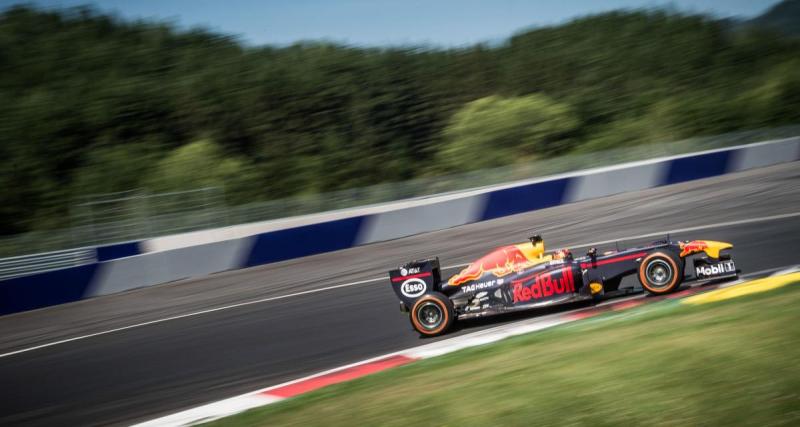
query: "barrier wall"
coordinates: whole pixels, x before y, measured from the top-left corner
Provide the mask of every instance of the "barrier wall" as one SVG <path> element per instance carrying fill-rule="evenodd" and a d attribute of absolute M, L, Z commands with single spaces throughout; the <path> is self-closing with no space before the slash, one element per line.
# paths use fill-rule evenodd
<path fill-rule="evenodd" d="M 291 259 L 473 223 L 608 195 L 678 183 L 786 162 L 800 160 L 800 137 L 723 149 L 637 162 L 422 199 L 300 218 L 245 225 L 154 239 L 142 242 L 130 242 L 99 248 L 96 263 L 0 281 L 0 315 L 194 277 Z"/>

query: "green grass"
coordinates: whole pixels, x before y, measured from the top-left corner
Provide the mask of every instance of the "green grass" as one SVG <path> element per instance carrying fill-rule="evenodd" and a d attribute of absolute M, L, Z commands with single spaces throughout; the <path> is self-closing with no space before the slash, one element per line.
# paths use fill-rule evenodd
<path fill-rule="evenodd" d="M 377 425 L 386 426 L 437 425 L 461 426 L 602 425 L 800 425 L 800 287 L 795 284 L 775 291 L 702 306 L 686 306 L 670 300 L 614 314 L 606 315 L 404 366 L 214 422 L 214 426 L 320 425 L 329 426 Z"/>

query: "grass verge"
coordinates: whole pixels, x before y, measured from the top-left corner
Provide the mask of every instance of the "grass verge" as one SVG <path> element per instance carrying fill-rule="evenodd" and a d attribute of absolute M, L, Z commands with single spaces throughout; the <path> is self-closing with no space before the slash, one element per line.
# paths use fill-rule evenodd
<path fill-rule="evenodd" d="M 533 334 L 508 339 L 493 345 L 473 348 L 416 363 L 338 385 L 211 423 L 215 426 L 319 425 L 332 426 L 372 425 L 391 426 L 426 425 L 520 425 L 794 425 L 800 424 L 800 286 L 796 283 L 784 288 L 711 304 L 693 306 L 666 301 L 581 321 Z"/>

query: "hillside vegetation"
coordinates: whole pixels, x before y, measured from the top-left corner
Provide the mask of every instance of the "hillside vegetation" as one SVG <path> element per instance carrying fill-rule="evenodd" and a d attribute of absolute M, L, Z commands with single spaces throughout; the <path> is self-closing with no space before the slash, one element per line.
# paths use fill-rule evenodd
<path fill-rule="evenodd" d="M 16 6 L 0 14 L 0 187 L 0 235 L 69 225 L 69 208 L 79 196 L 127 190 L 170 191 L 222 185 L 228 203 L 235 204 L 457 172 L 570 153 L 800 122 L 800 42 L 753 26 L 735 32 L 712 18 L 665 11 L 629 11 L 590 16 L 561 25 L 517 33 L 500 45 L 477 45 L 458 49 L 408 48 L 358 48 L 318 42 L 281 47 L 247 47 L 234 38 L 201 30 L 178 30 L 168 23 L 124 21 L 86 9 L 48 11 Z"/>

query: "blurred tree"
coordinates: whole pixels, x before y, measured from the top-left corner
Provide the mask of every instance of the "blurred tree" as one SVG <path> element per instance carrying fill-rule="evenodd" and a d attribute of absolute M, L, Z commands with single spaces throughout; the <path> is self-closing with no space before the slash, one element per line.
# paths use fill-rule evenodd
<path fill-rule="evenodd" d="M 202 30 L 179 30 L 169 23 L 140 21 L 129 22 L 85 8 L 46 11 L 27 6 L 13 6 L 0 13 L 0 184 L 4 189 L 0 203 L 0 235 L 35 229 L 67 226 L 68 209 L 78 195 L 148 186 L 154 190 L 183 190 L 210 185 L 225 187 L 231 203 L 245 203 L 499 165 L 578 149 L 589 150 L 798 122 L 798 40 L 751 25 L 740 29 L 712 18 L 669 11 L 623 11 L 583 17 L 564 24 L 520 32 L 504 43 L 449 49 L 414 46 L 390 48 L 357 48 L 313 41 L 284 47 L 246 47 L 235 38 Z"/>
<path fill-rule="evenodd" d="M 570 147 L 570 133 L 575 131 L 579 125 L 579 121 L 568 105 L 556 102 L 546 96 L 534 94 L 522 97 L 506 98 L 495 96 L 486 97 L 469 103 L 455 114 L 444 132 L 445 142 L 440 153 L 440 161 L 453 170 L 468 170 L 491 167 L 552 155 Z"/>
<path fill-rule="evenodd" d="M 648 143 L 662 142 L 669 141 L 669 136 L 664 130 L 639 117 L 621 118 L 603 127 L 598 127 L 577 149 L 578 152 L 588 152 L 613 149 L 620 147 L 631 146 Z"/>
<path fill-rule="evenodd" d="M 763 76 L 762 83 L 752 89 L 744 95 L 741 103 L 743 111 L 747 113 L 747 118 L 753 126 L 767 126 L 800 122 L 800 60 L 794 59 L 774 66 Z"/>
<path fill-rule="evenodd" d="M 153 167 L 160 159 L 163 153 L 161 146 L 158 142 L 143 142 L 121 145 L 109 145 L 92 150 L 85 158 L 86 163 L 77 169 L 75 175 L 72 179 L 72 195 L 73 199 L 94 194 L 101 194 L 126 191 L 139 188 L 152 171 Z"/>
<path fill-rule="evenodd" d="M 156 163 L 152 171 L 144 181 L 144 185 L 150 192 L 162 192 L 183 191 L 201 188 L 218 187 L 225 189 L 226 199 L 236 203 L 242 203 L 248 201 L 254 194 L 258 194 L 261 190 L 252 184 L 259 182 L 257 170 L 246 160 L 238 157 L 226 156 L 214 142 L 208 139 L 202 139 L 186 145 L 174 150 Z"/>

